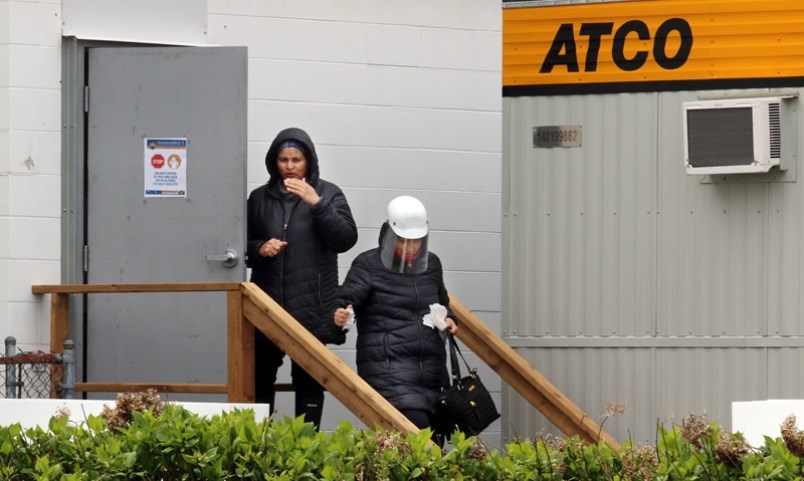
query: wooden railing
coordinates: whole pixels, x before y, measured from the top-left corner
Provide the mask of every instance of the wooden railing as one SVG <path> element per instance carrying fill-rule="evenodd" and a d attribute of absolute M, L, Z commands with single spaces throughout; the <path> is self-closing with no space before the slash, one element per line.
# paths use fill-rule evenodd
<path fill-rule="evenodd" d="M 33 294 L 51 294 L 51 352 L 61 352 L 64 341 L 69 337 L 69 294 L 83 294 L 164 292 L 227 292 L 227 384 L 89 383 L 76 383 L 76 390 L 87 392 L 122 392 L 143 391 L 151 388 L 161 392 L 182 393 L 211 393 L 226 394 L 229 402 L 254 402 L 254 325 L 304 369 L 366 425 L 372 428 L 377 427 L 415 433 L 418 429 L 339 358 L 253 283 L 180 283 L 176 284 L 40 285 L 32 286 Z M 457 332 L 457 337 L 558 428 L 566 435 L 577 435 L 583 440 L 594 443 L 601 441 L 613 448 L 619 448 L 619 444 L 596 423 L 567 398 L 458 300 L 450 296 L 450 306 L 461 328 Z"/>

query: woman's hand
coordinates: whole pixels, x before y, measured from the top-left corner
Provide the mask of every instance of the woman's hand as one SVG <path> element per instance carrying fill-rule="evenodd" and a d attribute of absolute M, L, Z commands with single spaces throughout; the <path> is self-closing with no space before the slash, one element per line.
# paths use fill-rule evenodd
<path fill-rule="evenodd" d="M 334 322 L 338 327 L 342 328 L 346 325 L 349 315 L 348 309 L 352 307 L 350 304 L 347 308 L 336 308 L 334 315 Z"/>
<path fill-rule="evenodd" d="M 316 204 L 320 199 L 320 197 L 312 186 L 306 182 L 306 179 L 286 178 L 284 181 L 285 188 L 291 193 L 299 197 L 302 201 L 311 206 Z"/>
<path fill-rule="evenodd" d="M 261 245 L 259 250 L 259 254 L 263 257 L 273 257 L 280 253 L 287 245 L 287 241 L 281 241 L 275 238 L 272 238 Z"/>
<path fill-rule="evenodd" d="M 455 333 L 458 329 L 458 327 L 454 320 L 449 317 L 445 317 L 445 322 L 447 326 L 447 328 L 451 334 L 455 334 Z"/>

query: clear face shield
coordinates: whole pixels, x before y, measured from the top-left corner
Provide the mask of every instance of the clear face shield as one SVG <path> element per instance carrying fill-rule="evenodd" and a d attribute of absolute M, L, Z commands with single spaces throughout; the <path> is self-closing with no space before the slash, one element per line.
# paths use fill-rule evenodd
<path fill-rule="evenodd" d="M 428 236 L 418 239 L 408 239 L 398 236 L 392 229 L 388 229 L 383 239 L 380 252 L 382 262 L 385 267 L 395 272 L 411 274 L 421 273 L 427 270 L 427 261 L 428 255 L 427 244 Z"/>

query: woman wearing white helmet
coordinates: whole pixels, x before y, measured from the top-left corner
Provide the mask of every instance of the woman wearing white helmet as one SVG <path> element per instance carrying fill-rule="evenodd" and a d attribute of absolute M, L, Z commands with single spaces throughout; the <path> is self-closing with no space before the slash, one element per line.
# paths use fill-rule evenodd
<path fill-rule="evenodd" d="M 458 328 L 450 316 L 448 294 L 444 284 L 441 263 L 437 255 L 428 251 L 428 224 L 426 210 L 419 200 L 409 196 L 401 196 L 392 200 L 387 207 L 387 220 L 381 228 L 378 247 L 356 256 L 340 290 L 334 321 L 340 327 L 346 327 L 352 311 L 357 329 L 356 359 L 358 372 L 367 382 L 418 427 L 439 429 L 436 416 L 441 388 L 450 382 L 446 366 L 446 352 L 442 328 L 454 333 Z M 446 318 L 440 318 L 435 312 L 446 312 Z"/>

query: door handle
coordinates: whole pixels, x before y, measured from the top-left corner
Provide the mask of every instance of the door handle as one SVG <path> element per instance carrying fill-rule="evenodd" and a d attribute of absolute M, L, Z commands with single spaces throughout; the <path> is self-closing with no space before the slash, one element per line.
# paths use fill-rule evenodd
<path fill-rule="evenodd" d="M 239 261 L 239 255 L 234 249 L 228 248 L 224 254 L 214 255 L 207 255 L 205 260 L 209 261 L 216 262 L 214 261 L 222 262 L 224 266 L 229 268 L 233 267 L 237 265 Z"/>

